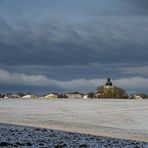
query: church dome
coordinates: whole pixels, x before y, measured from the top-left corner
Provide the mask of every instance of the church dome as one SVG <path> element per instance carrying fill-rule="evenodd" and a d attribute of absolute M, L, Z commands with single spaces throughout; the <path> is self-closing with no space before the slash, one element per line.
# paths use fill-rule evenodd
<path fill-rule="evenodd" d="M 107 85 L 112 86 L 112 83 L 109 77 L 108 78 L 106 84 Z"/>

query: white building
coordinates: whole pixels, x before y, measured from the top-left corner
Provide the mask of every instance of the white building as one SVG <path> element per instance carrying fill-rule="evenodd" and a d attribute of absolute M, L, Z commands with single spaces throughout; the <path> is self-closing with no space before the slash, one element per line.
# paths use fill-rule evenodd
<path fill-rule="evenodd" d="M 48 99 L 57 99 L 58 97 L 58 95 L 51 93 L 47 95 L 43 98 Z"/>
<path fill-rule="evenodd" d="M 88 99 L 88 95 L 84 95 L 83 98 L 84 99 Z"/>
<path fill-rule="evenodd" d="M 64 95 L 68 98 L 74 98 L 79 99 L 83 98 L 83 94 L 77 93 L 67 93 Z"/>
<path fill-rule="evenodd" d="M 26 95 L 21 98 L 28 99 L 33 97 L 30 95 Z"/>

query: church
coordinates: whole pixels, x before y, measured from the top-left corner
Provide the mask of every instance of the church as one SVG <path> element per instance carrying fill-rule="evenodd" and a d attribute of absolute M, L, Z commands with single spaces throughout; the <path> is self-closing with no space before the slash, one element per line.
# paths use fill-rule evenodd
<path fill-rule="evenodd" d="M 95 96 L 98 98 L 114 98 L 115 94 L 115 89 L 113 85 L 112 84 L 110 77 L 108 77 L 106 82 L 104 86 L 99 87 Z"/>

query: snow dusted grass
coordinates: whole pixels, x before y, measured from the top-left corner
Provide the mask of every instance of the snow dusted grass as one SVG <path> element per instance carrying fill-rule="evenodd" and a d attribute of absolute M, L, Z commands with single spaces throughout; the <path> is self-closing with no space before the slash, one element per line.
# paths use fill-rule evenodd
<path fill-rule="evenodd" d="M 95 136 L 84 134 L 67 132 L 54 130 L 42 128 L 38 128 L 32 127 L 13 125 L 7 124 L 0 124 L 0 147 L 10 147 L 8 148 L 15 147 L 22 147 L 27 148 L 31 147 L 36 148 L 63 148 L 87 148 L 85 147 L 92 148 L 110 148 L 112 147 L 117 148 L 121 147 L 122 148 L 148 148 L 148 143 L 144 142 L 140 142 L 136 141 L 126 140 L 111 138 Z"/>

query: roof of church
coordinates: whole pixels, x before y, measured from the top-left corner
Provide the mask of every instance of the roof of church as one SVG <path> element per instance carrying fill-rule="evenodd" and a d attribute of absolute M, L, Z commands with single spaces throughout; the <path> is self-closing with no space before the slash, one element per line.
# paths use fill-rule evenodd
<path fill-rule="evenodd" d="M 112 86 L 112 83 L 109 76 L 106 83 L 106 85 L 108 85 Z"/>

